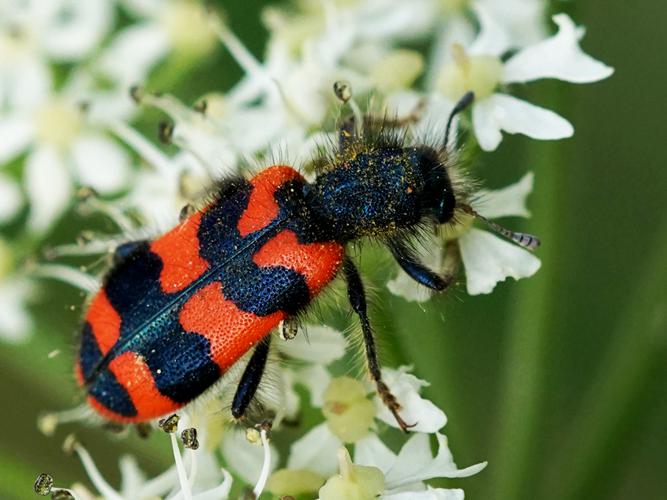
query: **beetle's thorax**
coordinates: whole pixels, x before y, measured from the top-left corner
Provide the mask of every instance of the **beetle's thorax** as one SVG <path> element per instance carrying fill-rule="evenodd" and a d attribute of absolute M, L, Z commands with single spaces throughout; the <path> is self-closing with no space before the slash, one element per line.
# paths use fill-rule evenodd
<path fill-rule="evenodd" d="M 319 218 L 325 221 L 333 240 L 347 241 L 366 236 L 388 236 L 397 231 L 414 227 L 425 217 L 442 218 L 436 214 L 443 202 L 443 195 L 447 198 L 444 202 L 447 213 L 453 212 L 454 200 L 447 173 L 432 150 L 424 148 L 381 147 L 375 150 L 359 152 L 345 159 L 317 178 L 310 194 L 311 205 Z"/>

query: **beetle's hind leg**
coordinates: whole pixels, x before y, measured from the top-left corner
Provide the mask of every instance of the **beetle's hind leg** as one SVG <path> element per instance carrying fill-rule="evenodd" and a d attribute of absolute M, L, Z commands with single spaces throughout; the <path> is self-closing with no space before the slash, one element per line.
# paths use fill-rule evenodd
<path fill-rule="evenodd" d="M 251 357 L 241 377 L 234 396 L 231 409 L 232 414 L 234 418 L 239 419 L 244 416 L 247 409 L 254 397 L 264 374 L 269 352 L 271 335 L 268 335 L 257 344 Z"/>
<path fill-rule="evenodd" d="M 352 308 L 359 317 L 362 329 L 366 358 L 369 371 L 372 378 L 375 383 L 378 394 L 384 403 L 393 415 L 401 429 L 405 431 L 417 423 L 407 424 L 399 414 L 401 407 L 395 396 L 391 392 L 389 388 L 382 379 L 379 361 L 378 360 L 376 347 L 372 330 L 367 313 L 367 306 L 364 288 L 358 271 L 352 261 L 348 258 L 346 258 L 343 265 L 343 269 L 348 286 L 348 295 Z"/>

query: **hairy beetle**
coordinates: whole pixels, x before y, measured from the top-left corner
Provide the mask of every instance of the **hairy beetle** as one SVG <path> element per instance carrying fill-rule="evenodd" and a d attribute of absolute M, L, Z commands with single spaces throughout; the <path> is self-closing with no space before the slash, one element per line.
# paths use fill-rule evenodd
<path fill-rule="evenodd" d="M 126 243 L 117 249 L 115 262 L 86 312 L 76 371 L 79 383 L 85 388 L 89 404 L 106 418 L 121 422 L 143 422 L 168 414 L 189 403 L 211 387 L 244 354 L 253 350 L 232 401 L 232 415 L 241 418 L 259 386 L 268 355 L 271 331 L 282 322 L 295 318 L 339 272 L 347 280 L 349 302 L 360 320 L 369 372 L 380 396 L 404 430 L 410 426 L 399 416 L 400 405 L 382 380 L 362 280 L 353 261 L 346 254 L 346 244 L 366 237 L 385 242 L 400 266 L 419 283 L 434 290 L 444 290 L 453 278 L 439 275 L 418 263 L 406 239 L 428 223 L 445 224 L 453 221 L 458 210 L 476 215 L 467 203 L 468 193 L 453 182 L 446 144 L 453 117 L 473 101 L 469 93 L 457 105 L 448 119 L 445 142 L 436 147 L 404 144 L 400 134 L 390 132 L 399 124 L 386 121 L 363 123 L 364 133 L 355 133 L 360 119 L 347 119 L 339 130 L 339 147 L 330 157 L 322 160 L 326 167 L 311 184 L 290 166 L 278 165 L 265 169 L 251 179 L 233 178 L 220 183 L 207 206 L 187 216 L 178 226 L 155 240 Z M 506 231 L 505 235 L 524 245 L 532 237 Z"/>

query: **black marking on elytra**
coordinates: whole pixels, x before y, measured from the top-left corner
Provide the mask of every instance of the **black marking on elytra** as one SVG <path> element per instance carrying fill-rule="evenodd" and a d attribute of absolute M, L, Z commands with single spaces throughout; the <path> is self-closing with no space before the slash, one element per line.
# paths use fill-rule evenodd
<path fill-rule="evenodd" d="M 100 404 L 117 414 L 126 417 L 133 417 L 137 415 L 137 411 L 125 388 L 119 383 L 114 375 L 108 370 L 104 370 L 97 373 L 95 383 L 89 386 L 88 391 Z"/>
<path fill-rule="evenodd" d="M 133 352 L 145 359 L 159 391 L 178 403 L 186 403 L 209 388 L 221 375 L 219 367 L 211 360 L 209 342 L 203 335 L 185 331 L 179 321 L 179 313 L 184 304 L 200 289 L 214 282 L 220 282 L 226 299 L 233 301 L 239 309 L 260 316 L 266 316 L 281 310 L 293 315 L 302 310 L 311 300 L 305 277 L 293 270 L 280 266 L 259 267 L 252 260 L 254 254 L 283 229 L 293 230 L 301 242 L 311 242 L 320 239 L 322 230 L 308 223 L 301 180 L 281 186 L 275 196 L 280 208 L 279 215 L 267 227 L 242 237 L 236 227 L 248 205 L 252 188 L 248 181 L 237 181 L 221 184 L 217 197 L 202 217 L 198 233 L 199 254 L 209 263 L 209 270 L 183 290 L 173 293 L 163 293 L 160 284 L 160 276 L 163 265 L 159 256 L 151 252 L 149 242 L 140 242 L 118 262 L 105 278 L 104 289 L 110 302 L 121 318 L 119 340 L 104 357 L 97 355 L 86 345 L 86 370 L 84 375 L 90 394 L 103 392 L 102 385 L 108 390 L 112 380 L 118 384 L 108 370 L 108 364 L 115 357 L 125 352 Z M 100 402 L 116 413 L 129 411 L 124 400 L 118 395 Z M 118 392 L 119 385 L 112 390 Z"/>
<path fill-rule="evenodd" d="M 82 375 L 85 381 L 88 379 L 102 358 L 102 353 L 93 334 L 91 325 L 87 322 L 85 322 L 82 332 L 79 354 L 79 361 Z"/>
<path fill-rule="evenodd" d="M 186 403 L 192 399 L 194 395 L 199 395 L 218 380 L 221 374 L 220 368 L 210 360 L 210 342 L 201 335 L 185 332 L 182 327 L 164 332 L 152 337 L 151 341 L 141 347 L 141 353 L 152 373 L 159 391 L 164 395 L 179 403 Z"/>

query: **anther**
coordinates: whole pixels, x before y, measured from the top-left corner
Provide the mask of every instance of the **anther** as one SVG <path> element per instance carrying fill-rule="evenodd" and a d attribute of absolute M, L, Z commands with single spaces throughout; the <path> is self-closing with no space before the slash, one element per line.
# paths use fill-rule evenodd
<path fill-rule="evenodd" d="M 194 428 L 189 428 L 182 431 L 181 435 L 181 439 L 185 448 L 195 450 L 199 448 L 199 442 L 197 438 L 197 430 Z"/>
<path fill-rule="evenodd" d="M 74 434 L 69 434 L 65 439 L 62 446 L 64 453 L 70 456 L 73 455 L 77 448 L 80 444 Z"/>
<path fill-rule="evenodd" d="M 76 195 L 77 199 L 81 202 L 85 202 L 92 198 L 97 198 L 98 196 L 97 192 L 92 188 L 88 186 L 83 186 L 77 190 Z"/>
<path fill-rule="evenodd" d="M 198 112 L 204 115 L 205 115 L 208 107 L 208 102 L 206 99 L 202 99 L 200 100 L 194 104 L 193 109 Z"/>
<path fill-rule="evenodd" d="M 144 439 L 148 438 L 152 430 L 152 428 L 149 424 L 145 423 L 137 423 L 139 424 L 135 424 L 135 429 L 137 433 L 137 434 L 140 438 Z"/>
<path fill-rule="evenodd" d="M 194 206 L 190 204 L 185 204 L 182 208 L 179 214 L 179 222 L 183 222 L 195 212 L 195 210 Z"/>
<path fill-rule="evenodd" d="M 144 88 L 139 85 L 135 85 L 130 87 L 129 92 L 130 96 L 136 104 L 140 104 L 144 96 Z"/>
<path fill-rule="evenodd" d="M 168 145 L 172 144 L 174 129 L 174 124 L 170 122 L 165 120 L 160 122 L 158 126 L 158 137 L 161 143 Z"/>
<path fill-rule="evenodd" d="M 46 473 L 40 473 L 36 479 L 34 485 L 34 489 L 35 493 L 42 496 L 46 496 L 50 494 L 52 490 L 54 482 L 53 477 Z"/>
<path fill-rule="evenodd" d="M 178 424 L 180 417 L 176 414 L 174 414 L 169 417 L 165 419 L 161 419 L 158 423 L 159 427 L 167 433 L 171 434 L 176 432 Z"/>
<path fill-rule="evenodd" d="M 298 326 L 295 321 L 286 320 L 282 320 L 279 325 L 279 335 L 281 339 L 286 341 L 291 340 L 297 336 L 298 330 Z"/>
<path fill-rule="evenodd" d="M 54 491 L 52 494 L 51 499 L 54 500 L 74 500 L 75 498 L 73 494 L 69 491 L 64 489 L 59 489 L 61 490 Z"/>
<path fill-rule="evenodd" d="M 108 431 L 115 434 L 119 434 L 121 433 L 126 429 L 125 426 L 119 423 L 115 422 L 108 421 L 103 424 L 103 428 Z"/>
<path fill-rule="evenodd" d="M 333 85 L 333 89 L 335 94 L 337 98 L 345 104 L 352 98 L 352 91 L 351 86 L 349 82 L 344 80 L 338 80 Z"/>

